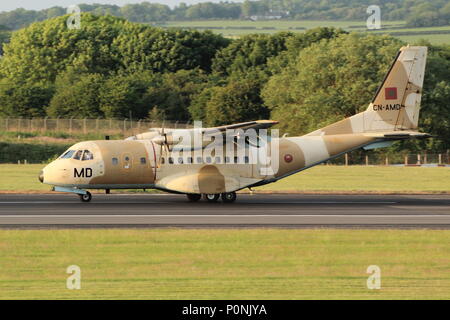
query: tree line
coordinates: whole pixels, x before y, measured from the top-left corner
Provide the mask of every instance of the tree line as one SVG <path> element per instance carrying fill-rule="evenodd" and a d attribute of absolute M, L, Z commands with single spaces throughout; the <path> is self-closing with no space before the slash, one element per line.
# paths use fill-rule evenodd
<path fill-rule="evenodd" d="M 208 31 L 204 32 L 174 29 L 167 30 L 146 25 L 133 23 L 121 18 L 83 14 L 81 29 L 67 29 L 65 17 L 59 17 L 37 23 L 13 33 L 11 40 L 4 48 L 4 56 L 0 60 L 0 117 L 28 117 L 123 118 L 186 121 L 200 120 L 211 126 L 268 118 L 279 120 L 281 132 L 293 135 L 306 133 L 365 109 L 387 71 L 398 49 L 405 44 L 398 39 L 385 35 L 350 33 L 336 28 L 315 28 L 302 33 L 281 32 L 273 35 L 253 34 L 232 40 Z M 450 149 L 450 46 L 421 43 L 430 47 L 422 104 L 421 130 L 444 138 L 421 142 L 411 142 L 407 147 L 411 149 L 424 148 L 424 144 L 436 152 Z"/>
<path fill-rule="evenodd" d="M 149 23 L 158 23 L 169 21 L 218 19 L 243 19 L 253 16 L 261 16 L 276 15 L 286 19 L 302 20 L 359 20 L 364 21 L 368 18 L 367 9 L 369 5 L 380 5 L 383 20 L 406 20 L 408 25 L 416 27 L 446 25 L 450 25 L 450 3 L 446 0 L 342 0 L 338 1 L 330 0 L 293 0 L 289 1 L 281 0 L 264 0 L 254 1 L 246 0 L 242 3 L 226 2 L 215 3 L 206 2 L 190 5 L 183 3 L 173 8 L 163 4 L 144 2 L 136 4 L 128 4 L 123 6 L 100 4 L 83 4 L 79 5 L 82 12 L 87 12 L 98 15 L 110 15 L 124 18 L 132 22 Z M 56 6 L 38 11 L 20 8 L 9 12 L 0 12 L 0 24 L 14 30 L 25 27 L 34 22 L 41 21 L 66 14 L 66 8 Z"/>

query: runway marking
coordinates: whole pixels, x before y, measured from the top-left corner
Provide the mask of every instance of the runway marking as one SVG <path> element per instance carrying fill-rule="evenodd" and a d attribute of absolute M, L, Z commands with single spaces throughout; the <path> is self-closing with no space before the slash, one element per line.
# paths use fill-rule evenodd
<path fill-rule="evenodd" d="M 261 205 L 270 204 L 396 204 L 399 202 L 379 201 L 321 201 L 317 201 L 311 202 L 313 201 L 285 202 L 280 201 L 278 202 L 250 202 L 250 204 L 263 204 Z M 0 204 L 64 204 L 81 203 L 78 201 L 10 201 L 6 202 L 0 202 Z M 92 203 L 105 204 L 151 204 L 155 203 L 164 204 L 176 204 L 180 202 L 142 202 L 138 203 L 124 202 L 113 202 L 115 201 L 107 202 L 94 202 Z M 249 204 L 249 202 L 239 202 L 242 204 Z"/>
<path fill-rule="evenodd" d="M 175 215 L 171 214 L 163 215 L 125 215 L 121 214 L 115 215 L 107 214 L 109 215 L 0 215 L 0 219 L 3 218 L 106 218 L 110 217 L 119 218 L 140 218 L 144 217 L 165 218 L 169 217 L 180 218 L 185 218 L 189 217 L 196 218 L 210 218 L 219 217 L 234 218 L 239 217 L 248 218 L 279 217 L 283 218 L 302 217 L 331 217 L 366 218 L 380 218 L 384 217 L 395 218 L 409 218 L 407 217 L 417 218 L 450 217 L 450 214 L 430 215 L 391 215 L 387 214 L 383 215 L 328 215 L 321 214 L 315 215 L 311 214 L 305 215 L 279 215 L 275 214 L 269 215 L 223 215 L 219 214 L 215 215 Z"/>
<path fill-rule="evenodd" d="M 75 204 L 73 203 L 79 204 L 83 204 L 79 201 L 27 201 L 17 202 L 12 201 L 10 202 L 0 202 L 0 206 L 2 204 Z M 95 202 L 93 203 L 102 204 L 127 204 L 127 205 L 131 204 L 135 204 L 137 203 L 127 202 Z M 144 204 L 148 203 L 149 204 L 154 203 L 163 204 L 176 203 L 174 202 L 160 202 L 154 201 L 156 202 L 141 202 L 136 204 Z"/>

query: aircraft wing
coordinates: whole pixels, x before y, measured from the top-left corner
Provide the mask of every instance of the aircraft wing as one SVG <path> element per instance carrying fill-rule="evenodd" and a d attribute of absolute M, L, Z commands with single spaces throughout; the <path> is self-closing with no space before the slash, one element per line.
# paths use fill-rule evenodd
<path fill-rule="evenodd" d="M 191 131 L 193 135 L 195 129 L 175 129 L 153 128 L 148 132 L 144 133 L 131 137 L 127 138 L 127 140 L 150 140 L 155 143 L 161 145 L 174 145 L 179 143 L 176 137 L 179 132 L 189 133 Z M 218 134 L 218 132 L 223 134 L 221 135 L 226 135 L 228 130 L 233 130 L 240 129 L 245 130 L 252 129 L 256 130 L 265 129 L 269 128 L 279 123 L 278 121 L 266 120 L 255 120 L 257 121 L 252 121 L 216 127 L 206 128 L 201 129 L 200 133 L 205 136 Z"/>
<path fill-rule="evenodd" d="M 146 132 L 128 138 L 125 140 L 151 140 L 157 144 L 167 144 L 169 145 L 178 143 L 171 138 L 175 132 L 180 131 L 186 132 L 192 131 L 193 133 L 195 129 L 182 129 L 160 128 L 153 128 Z M 279 123 L 278 121 L 266 120 L 257 120 L 255 121 L 251 121 L 233 124 L 224 126 L 209 128 L 204 128 L 200 130 L 201 134 L 206 135 L 215 135 L 218 131 L 224 133 L 225 135 L 227 130 L 233 130 L 240 129 L 244 130 L 253 129 L 257 130 L 262 129 L 267 129 Z"/>
<path fill-rule="evenodd" d="M 206 128 L 203 130 L 203 134 L 206 134 L 219 131 L 224 132 L 227 130 L 238 129 L 246 130 L 251 129 L 259 130 L 260 129 L 267 129 L 279 123 L 278 121 L 266 120 L 256 120 L 258 121 L 253 121 L 235 124 L 216 127 L 210 128 Z"/>

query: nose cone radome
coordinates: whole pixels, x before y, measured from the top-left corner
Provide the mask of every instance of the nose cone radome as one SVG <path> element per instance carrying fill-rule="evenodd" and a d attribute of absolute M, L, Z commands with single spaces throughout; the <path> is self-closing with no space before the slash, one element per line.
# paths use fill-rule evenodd
<path fill-rule="evenodd" d="M 42 169 L 39 174 L 39 177 L 38 178 L 41 183 L 43 183 L 44 179 L 44 174 Z"/>

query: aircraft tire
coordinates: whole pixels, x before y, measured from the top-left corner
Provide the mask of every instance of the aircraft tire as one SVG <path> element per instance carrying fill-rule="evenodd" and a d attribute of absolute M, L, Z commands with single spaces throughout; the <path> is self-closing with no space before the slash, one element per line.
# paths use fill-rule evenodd
<path fill-rule="evenodd" d="M 204 194 L 204 199 L 208 202 L 214 203 L 218 201 L 220 197 L 220 194 Z"/>
<path fill-rule="evenodd" d="M 90 192 L 85 193 L 87 194 L 80 194 L 79 197 L 80 195 L 80 200 L 83 202 L 90 202 L 92 198 L 92 196 Z"/>
<path fill-rule="evenodd" d="M 188 194 L 186 195 L 189 201 L 192 202 L 196 202 L 200 200 L 201 198 L 201 194 Z"/>
<path fill-rule="evenodd" d="M 235 192 L 231 192 L 229 193 L 222 193 L 221 196 L 223 202 L 226 203 L 232 203 L 236 201 L 237 196 Z"/>

